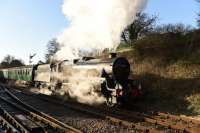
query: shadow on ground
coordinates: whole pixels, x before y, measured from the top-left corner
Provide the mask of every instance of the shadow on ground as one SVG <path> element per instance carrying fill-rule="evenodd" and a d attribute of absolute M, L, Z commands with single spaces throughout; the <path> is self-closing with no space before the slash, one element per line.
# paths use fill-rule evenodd
<path fill-rule="evenodd" d="M 157 75 L 149 74 L 147 74 L 140 76 L 140 80 L 141 78 L 145 89 L 147 90 L 147 92 L 142 100 L 137 103 L 137 104 L 141 105 L 146 108 L 158 111 L 164 112 L 168 112 L 172 114 L 176 114 L 178 115 L 182 114 L 189 115 L 195 115 L 200 114 L 200 78 L 184 79 L 172 79 L 161 77 Z"/>

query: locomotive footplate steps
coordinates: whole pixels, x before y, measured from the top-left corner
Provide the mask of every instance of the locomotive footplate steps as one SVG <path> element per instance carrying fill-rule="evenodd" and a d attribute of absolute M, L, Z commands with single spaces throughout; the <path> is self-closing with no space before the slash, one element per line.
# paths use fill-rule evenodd
<path fill-rule="evenodd" d="M 12 94 L 5 88 L 1 87 L 0 98 L 0 117 L 0 124 L 5 131 L 7 132 L 11 132 L 11 131 L 15 132 L 32 133 L 80 133 L 82 132 L 78 130 L 59 121 L 41 112 L 26 104 L 25 104 Z"/>

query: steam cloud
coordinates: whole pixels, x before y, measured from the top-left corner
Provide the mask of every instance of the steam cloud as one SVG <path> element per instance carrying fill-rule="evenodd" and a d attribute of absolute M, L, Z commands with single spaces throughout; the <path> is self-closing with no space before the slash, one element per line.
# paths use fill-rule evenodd
<path fill-rule="evenodd" d="M 106 48 L 113 49 L 117 47 L 120 42 L 120 37 L 122 32 L 128 25 L 132 23 L 135 18 L 137 12 L 142 11 L 146 4 L 148 0 L 64 0 L 64 3 L 62 7 L 64 13 L 67 19 L 70 20 L 70 26 L 64 30 L 62 34 L 57 37 L 58 41 L 61 45 L 61 50 L 57 52 L 55 57 L 59 60 L 68 59 L 72 59 L 76 58 L 80 56 L 80 51 L 85 51 L 90 52 L 96 50 L 100 51 Z"/>
<path fill-rule="evenodd" d="M 65 15 L 68 20 L 70 20 L 70 26 L 64 30 L 62 34 L 57 37 L 58 42 L 61 44 L 61 50 L 57 52 L 55 56 L 56 60 L 61 60 L 79 58 L 80 54 L 85 52 L 100 51 L 104 50 L 106 48 L 115 50 L 120 42 L 121 32 L 130 24 L 134 21 L 137 12 L 142 11 L 146 4 L 148 0 L 64 0 L 64 3 L 62 7 Z M 100 85 L 98 78 L 93 75 L 88 77 L 88 72 L 80 72 L 77 70 L 74 71 L 70 70 L 66 70 L 66 72 L 73 72 L 73 74 L 65 74 L 65 76 L 57 76 L 66 78 L 66 75 L 70 75 L 71 76 L 67 79 L 68 83 L 66 84 L 72 84 L 68 87 L 64 87 L 62 91 L 65 93 L 67 92 L 70 96 L 76 98 L 80 102 L 92 104 L 97 103 L 102 103 L 105 99 L 97 93 L 99 87 L 93 87 Z"/>

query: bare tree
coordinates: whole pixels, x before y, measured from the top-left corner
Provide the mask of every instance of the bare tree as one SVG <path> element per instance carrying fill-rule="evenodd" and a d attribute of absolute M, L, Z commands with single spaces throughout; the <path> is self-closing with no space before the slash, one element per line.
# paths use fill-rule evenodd
<path fill-rule="evenodd" d="M 189 25 L 185 25 L 181 23 L 177 23 L 179 24 L 166 24 L 159 26 L 156 27 L 153 31 L 153 32 L 161 34 L 166 33 L 182 34 L 186 34 L 190 32 L 190 30 L 191 32 L 193 28 L 191 28 L 193 27 Z"/>
<path fill-rule="evenodd" d="M 198 27 L 200 27 L 200 13 L 198 14 L 197 23 Z"/>
<path fill-rule="evenodd" d="M 197 14 L 197 24 L 200 29 L 200 12 L 198 13 Z M 195 0 L 199 3 L 200 3 L 200 0 Z"/>
<path fill-rule="evenodd" d="M 3 60 L 2 62 L 6 62 L 10 64 L 10 63 L 16 58 L 10 55 L 6 55 Z"/>
<path fill-rule="evenodd" d="M 147 15 L 149 14 L 143 13 L 138 13 L 136 16 L 136 20 L 123 31 L 122 36 L 121 36 L 123 41 L 127 42 L 126 43 L 130 42 L 134 42 L 135 41 L 139 38 L 146 35 L 148 33 L 153 30 L 153 28 L 156 22 L 158 17 L 154 15 L 152 16 Z"/>
<path fill-rule="evenodd" d="M 49 63 L 50 62 L 50 58 L 53 56 L 54 56 L 55 53 L 60 49 L 60 45 L 57 41 L 56 39 L 53 39 L 49 41 L 47 45 L 47 53 L 45 54 L 46 62 Z"/>

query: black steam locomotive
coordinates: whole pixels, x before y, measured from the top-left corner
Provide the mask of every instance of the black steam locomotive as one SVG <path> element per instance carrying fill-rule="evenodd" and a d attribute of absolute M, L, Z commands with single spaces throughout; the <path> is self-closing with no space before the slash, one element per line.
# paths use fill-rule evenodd
<path fill-rule="evenodd" d="M 93 81 L 95 78 L 95 84 L 98 80 L 99 86 L 95 87 L 97 92 L 104 96 L 106 98 L 106 102 L 109 106 L 125 104 L 130 103 L 135 99 L 141 97 L 142 93 L 142 86 L 138 83 L 133 80 L 129 79 L 130 71 L 130 65 L 127 59 L 123 57 L 115 57 L 113 53 L 112 58 L 102 59 L 97 59 L 89 57 L 84 57 L 84 58 L 71 61 L 67 60 L 60 62 L 56 62 L 49 64 L 39 64 L 32 66 L 26 66 L 14 68 L 4 69 L 0 70 L 0 79 L 22 80 L 28 82 L 30 82 L 36 86 L 41 88 L 46 86 L 53 92 L 59 91 L 63 88 L 69 88 L 73 86 L 73 83 L 76 83 L 80 81 L 84 82 Z M 62 89 L 66 92 L 63 93 L 71 93 L 66 89 Z M 76 81 L 71 82 L 74 75 Z"/>

